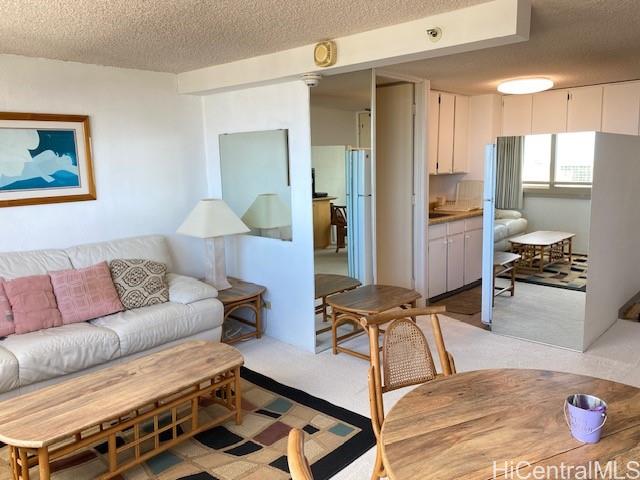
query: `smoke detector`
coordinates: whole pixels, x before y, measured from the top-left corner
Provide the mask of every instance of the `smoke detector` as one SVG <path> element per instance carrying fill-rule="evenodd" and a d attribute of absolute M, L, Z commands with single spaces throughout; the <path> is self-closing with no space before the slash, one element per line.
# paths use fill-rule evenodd
<path fill-rule="evenodd" d="M 322 75 L 315 73 L 306 73 L 301 76 L 301 79 L 308 87 L 312 88 L 317 87 L 322 77 Z"/>

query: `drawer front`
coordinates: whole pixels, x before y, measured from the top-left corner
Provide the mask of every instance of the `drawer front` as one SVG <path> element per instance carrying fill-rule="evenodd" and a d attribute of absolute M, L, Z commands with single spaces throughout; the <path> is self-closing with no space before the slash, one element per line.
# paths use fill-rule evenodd
<path fill-rule="evenodd" d="M 447 233 L 447 224 L 438 224 L 436 225 L 432 225 L 428 227 L 428 232 L 429 240 L 431 240 L 445 237 Z"/>
<path fill-rule="evenodd" d="M 481 216 L 476 216 L 478 217 L 473 217 L 465 220 L 465 231 L 469 231 L 482 229 L 483 225 L 483 217 Z"/>
<path fill-rule="evenodd" d="M 465 229 L 465 221 L 463 220 L 458 220 L 460 221 L 455 221 L 447 223 L 447 235 L 452 235 L 462 233 L 464 233 Z"/>

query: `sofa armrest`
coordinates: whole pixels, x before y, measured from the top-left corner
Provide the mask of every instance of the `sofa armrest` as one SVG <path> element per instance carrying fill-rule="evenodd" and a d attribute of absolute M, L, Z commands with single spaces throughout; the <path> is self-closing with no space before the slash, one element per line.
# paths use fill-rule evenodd
<path fill-rule="evenodd" d="M 522 218 L 522 213 L 518 211 L 514 210 L 506 210 L 496 209 L 495 212 L 495 218 L 498 219 L 517 219 Z"/>
<path fill-rule="evenodd" d="M 218 292 L 216 288 L 210 285 L 191 277 L 170 273 L 166 275 L 169 288 L 169 301 L 174 303 L 187 304 L 206 299 L 218 297 Z"/>

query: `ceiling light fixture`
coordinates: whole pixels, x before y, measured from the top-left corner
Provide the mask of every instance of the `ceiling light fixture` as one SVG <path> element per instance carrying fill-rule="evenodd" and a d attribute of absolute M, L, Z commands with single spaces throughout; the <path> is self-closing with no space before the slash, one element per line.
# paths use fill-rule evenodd
<path fill-rule="evenodd" d="M 502 82 L 498 85 L 497 90 L 502 93 L 507 94 L 527 94 L 541 92 L 550 89 L 554 86 L 554 82 L 547 78 L 522 78 L 524 79 L 519 79 Z"/>

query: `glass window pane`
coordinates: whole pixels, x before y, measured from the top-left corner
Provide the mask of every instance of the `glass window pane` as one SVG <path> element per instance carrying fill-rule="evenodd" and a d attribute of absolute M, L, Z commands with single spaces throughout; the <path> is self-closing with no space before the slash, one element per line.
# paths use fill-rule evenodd
<path fill-rule="evenodd" d="M 592 183 L 593 171 L 595 132 L 578 132 L 574 133 L 567 133 L 557 134 L 556 145 L 556 150 L 555 183 L 584 183 L 588 184 Z"/>
<path fill-rule="evenodd" d="M 551 146 L 551 135 L 546 134 L 540 135 L 529 135 L 525 137 L 524 148 L 523 175 L 523 183 L 532 182 L 550 182 Z"/>

